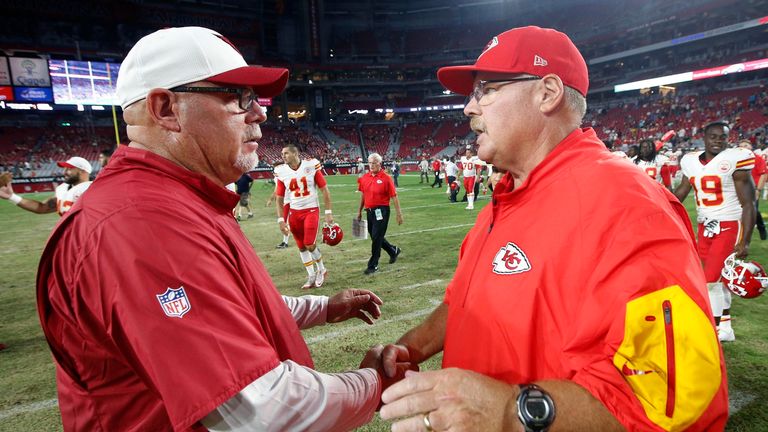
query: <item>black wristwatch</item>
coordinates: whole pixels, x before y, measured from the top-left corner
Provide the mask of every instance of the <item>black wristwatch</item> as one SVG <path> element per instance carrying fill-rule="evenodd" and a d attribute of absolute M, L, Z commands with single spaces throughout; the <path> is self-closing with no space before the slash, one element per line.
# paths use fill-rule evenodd
<path fill-rule="evenodd" d="M 518 417 L 523 425 L 526 432 L 542 432 L 547 431 L 554 421 L 556 412 L 554 403 L 551 397 L 542 389 L 536 385 L 532 384 L 520 385 L 520 392 L 516 401 Z"/>

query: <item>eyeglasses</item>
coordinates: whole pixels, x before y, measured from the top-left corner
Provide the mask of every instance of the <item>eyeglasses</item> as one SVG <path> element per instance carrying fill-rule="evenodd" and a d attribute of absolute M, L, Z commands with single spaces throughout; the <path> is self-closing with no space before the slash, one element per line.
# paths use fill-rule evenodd
<path fill-rule="evenodd" d="M 517 82 L 536 80 L 542 79 L 540 77 L 532 76 L 526 76 L 528 77 L 494 80 L 481 80 L 476 83 L 471 94 L 468 97 L 465 103 L 467 105 L 470 98 L 474 98 L 479 105 L 484 96 L 493 95 L 500 88 L 505 85 Z M 486 86 L 489 84 L 493 84 L 498 82 L 499 86 L 491 87 Z M 489 104 L 493 101 L 486 98 L 485 106 Z"/>
<path fill-rule="evenodd" d="M 229 87 L 208 87 L 186 86 L 179 86 L 170 89 L 170 91 L 177 92 L 204 93 L 222 93 L 237 94 L 238 96 L 239 107 L 244 111 L 248 111 L 252 108 L 254 104 L 258 104 L 258 96 L 251 87 L 239 87 L 235 88 Z"/>

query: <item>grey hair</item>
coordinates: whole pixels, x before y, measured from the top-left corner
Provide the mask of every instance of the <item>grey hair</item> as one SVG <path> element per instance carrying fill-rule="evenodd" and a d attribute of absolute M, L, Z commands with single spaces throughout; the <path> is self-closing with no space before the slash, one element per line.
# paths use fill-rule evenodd
<path fill-rule="evenodd" d="M 576 90 L 564 84 L 564 96 L 565 102 L 571 112 L 572 112 L 578 116 L 578 122 L 580 125 L 586 113 L 587 105 L 586 98 Z M 534 75 L 520 75 L 523 77 L 534 77 Z"/>
<path fill-rule="evenodd" d="M 579 123 L 581 123 L 586 113 L 587 105 L 586 98 L 580 93 L 576 90 L 568 86 L 564 86 L 565 92 L 565 101 L 567 105 L 573 113 L 577 115 Z"/>
<path fill-rule="evenodd" d="M 368 160 L 370 163 L 372 159 L 373 160 L 379 163 L 382 163 L 383 159 L 381 155 L 377 153 L 372 153 L 368 155 Z"/>

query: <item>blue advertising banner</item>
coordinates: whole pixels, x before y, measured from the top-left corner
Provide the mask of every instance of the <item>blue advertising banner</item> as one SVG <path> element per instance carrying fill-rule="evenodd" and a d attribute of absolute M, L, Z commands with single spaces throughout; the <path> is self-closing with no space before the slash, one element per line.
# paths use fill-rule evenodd
<path fill-rule="evenodd" d="M 53 102 L 53 92 L 51 88 L 47 87 L 14 87 L 14 100 L 22 102 Z"/>

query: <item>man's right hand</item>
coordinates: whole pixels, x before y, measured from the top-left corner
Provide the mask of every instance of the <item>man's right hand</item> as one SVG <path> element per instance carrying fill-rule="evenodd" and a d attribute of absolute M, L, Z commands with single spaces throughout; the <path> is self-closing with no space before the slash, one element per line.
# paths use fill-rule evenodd
<path fill-rule="evenodd" d="M 404 346 L 396 345 L 389 345 L 385 346 L 378 344 L 369 349 L 360 365 L 360 368 L 373 368 L 378 372 L 382 379 L 383 387 L 382 391 L 386 389 L 393 384 L 403 379 L 407 370 L 418 371 L 419 369 L 418 365 L 405 361 L 397 361 L 397 357 L 391 352 L 387 354 L 388 351 L 392 351 L 392 347 L 402 347 L 407 351 Z M 389 357 L 388 364 L 384 362 L 385 354 Z"/>
<path fill-rule="evenodd" d="M 393 378 L 399 375 L 398 365 L 407 365 L 409 370 L 418 371 L 420 366 L 411 359 L 409 350 L 405 345 L 395 344 L 389 344 L 383 347 L 380 360 L 384 373 L 387 378 Z"/>
<path fill-rule="evenodd" d="M 288 235 L 290 231 L 289 230 L 288 224 L 284 221 L 280 221 L 282 222 L 279 222 L 279 228 L 281 232 L 285 235 Z"/>
<path fill-rule="evenodd" d="M 403 379 L 406 370 L 419 371 L 419 365 L 412 361 L 408 348 L 404 345 L 392 344 L 384 345 L 376 345 L 370 348 L 360 366 L 375 368 L 382 375 L 382 379 L 388 382 L 388 385 Z"/>

